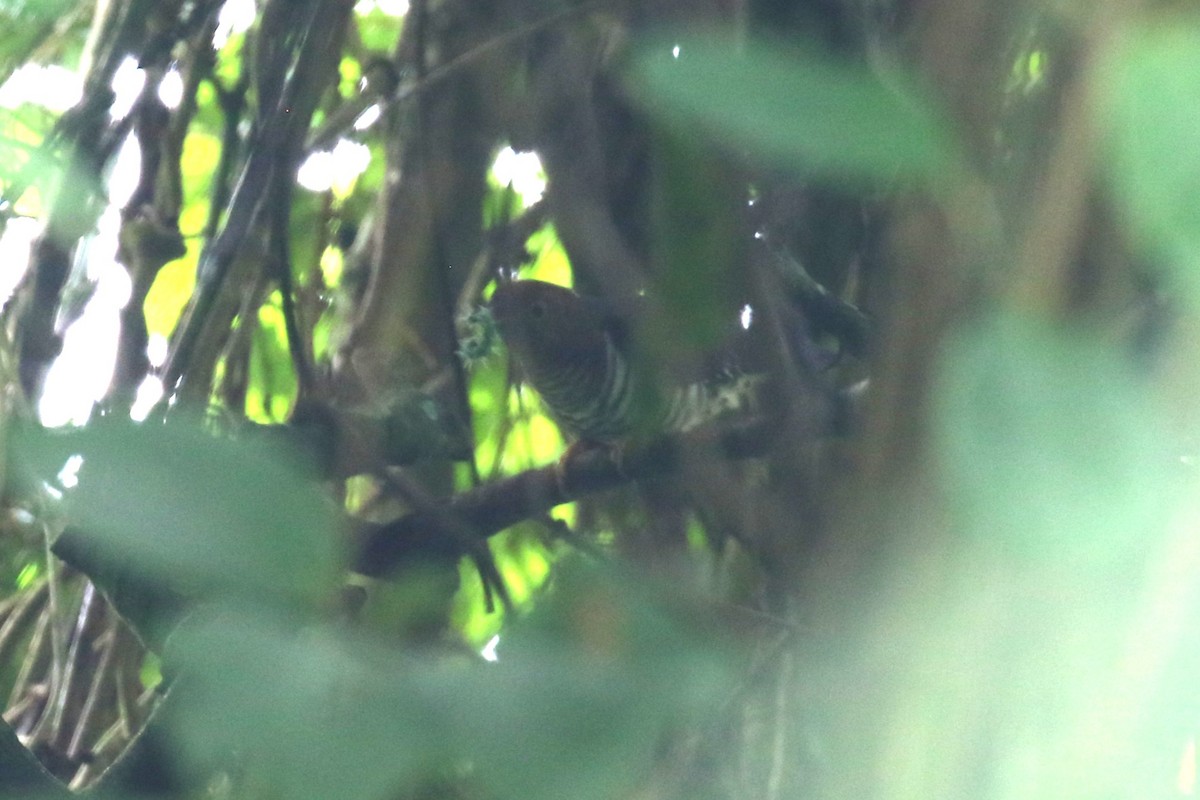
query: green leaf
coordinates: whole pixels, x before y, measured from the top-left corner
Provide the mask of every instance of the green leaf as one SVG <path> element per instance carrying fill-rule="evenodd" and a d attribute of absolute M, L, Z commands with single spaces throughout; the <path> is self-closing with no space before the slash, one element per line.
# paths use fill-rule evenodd
<path fill-rule="evenodd" d="M 805 175 L 857 180 L 904 178 L 937 178 L 955 163 L 949 135 L 932 106 L 920 98 L 898 74 L 889 75 L 886 84 L 866 68 L 812 53 L 787 51 L 756 41 L 744 45 L 714 38 L 694 36 L 650 42 L 635 57 L 628 76 L 632 91 L 648 109 L 692 136 L 697 131 Z"/>
<path fill-rule="evenodd" d="M 1125 363 L 1082 330 L 1057 328 L 1018 317 L 997 316 L 962 332 L 948 346 L 936 388 L 934 441 L 943 484 L 963 530 L 1036 558 L 1072 560 L 1074 567 L 1117 568 L 1134 563 L 1169 515 L 1181 476 L 1172 473 L 1179 458 L 1172 455 L 1163 415 L 1145 385 L 1137 380 Z"/>
<path fill-rule="evenodd" d="M 0 797 L 42 798 L 46 800 L 53 798 L 60 800 L 69 800 L 73 795 L 43 767 L 35 756 L 20 742 L 12 728 L 4 721 L 0 719 Z"/>
<path fill-rule="evenodd" d="M 670 741 L 669 734 L 689 724 L 705 729 L 704 720 L 716 713 L 732 686 L 736 656 L 727 639 L 664 604 L 653 582 L 634 582 L 574 560 L 559 563 L 553 591 L 521 624 L 501 636 L 498 662 L 488 670 L 488 683 L 469 706 L 477 716 L 500 723 L 487 735 L 462 731 L 473 745 L 473 759 L 490 788 L 500 797 L 515 800 L 596 800 L 629 795 L 631 788 L 648 777 L 656 748 Z M 668 590 L 690 614 L 705 603 L 674 586 Z"/>
<path fill-rule="evenodd" d="M 82 37 L 81 25 L 74 30 L 59 30 L 64 18 L 68 18 L 75 0 L 6 0 L 0 3 L 0 83 L 7 79 L 17 67 L 31 57 L 38 48 L 43 49 L 42 58 L 57 58 L 73 41 Z"/>
<path fill-rule="evenodd" d="M 250 420 L 262 423 L 277 423 L 285 421 L 294 403 L 298 390 L 298 382 L 287 339 L 286 325 L 283 314 L 281 293 L 276 289 L 259 309 L 257 326 L 253 335 L 245 413 Z"/>
<path fill-rule="evenodd" d="M 448 774 L 464 775 L 488 797 L 517 800 L 602 800 L 620 795 L 647 777 L 657 747 L 681 724 L 700 723 L 729 696 L 734 673 L 727 649 L 712 634 L 690 628 L 645 592 L 602 573 L 567 569 L 541 608 L 505 635 L 496 665 L 466 656 L 416 657 L 330 626 L 300 627 L 286 617 L 231 605 L 189 618 L 171 642 L 182 670 L 171 697 L 178 703 L 177 735 L 185 757 L 199 770 L 235 751 L 249 787 L 269 788 L 273 796 L 296 798 L 353 797 L 363 799 L 396 797 Z"/>
<path fill-rule="evenodd" d="M 410 680 L 430 667 L 362 639 L 350 639 L 327 627 L 304 629 L 289 620 L 240 607 L 230 607 L 186 621 L 172 640 L 172 655 L 182 667 L 182 676 L 172 691 L 178 704 L 175 731 L 183 756 L 201 773 L 221 764 L 235 751 L 238 755 L 246 796 L 254 796 L 254 788 L 278 797 L 303 798 L 353 797 L 365 800 L 395 796 L 398 787 L 412 786 L 422 766 L 432 766 L 439 753 L 450 751 L 447 731 L 427 696 L 418 695 Z"/>
<path fill-rule="evenodd" d="M 70 527 L 59 541 L 103 588 L 134 583 L 188 598 L 215 594 L 253 597 L 260 601 L 307 607 L 330 596 L 338 564 L 334 543 L 334 508 L 317 486 L 300 477 L 296 456 L 262 441 L 232 441 L 213 437 L 198 426 L 179 422 L 163 425 L 104 421 L 72 433 L 26 433 L 17 440 L 17 452 L 34 464 L 61 464 L 70 453 L 83 456 L 78 487 L 69 493 Z"/>
<path fill-rule="evenodd" d="M 1200 126 L 1196 110 L 1200 108 L 1200 27 L 1177 24 L 1137 30 L 1112 58 L 1100 84 L 1099 125 L 1105 133 L 1110 157 L 1103 162 L 1109 166 L 1115 197 L 1135 238 L 1152 258 L 1162 259 L 1171 267 L 1192 303 L 1200 304 Z"/>
<path fill-rule="evenodd" d="M 377 53 L 384 54 L 392 51 L 402 28 L 404 18 L 390 15 L 377 8 L 373 8 L 366 14 L 359 13 L 357 17 L 357 26 L 363 49 L 368 53 Z"/>

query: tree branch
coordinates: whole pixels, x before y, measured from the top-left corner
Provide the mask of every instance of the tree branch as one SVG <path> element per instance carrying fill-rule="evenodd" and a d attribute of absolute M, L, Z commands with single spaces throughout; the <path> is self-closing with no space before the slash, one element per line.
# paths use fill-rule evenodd
<path fill-rule="evenodd" d="M 354 547 L 353 571 L 371 577 L 386 577 L 404 563 L 420 560 L 458 558 L 465 553 L 462 530 L 484 540 L 525 519 L 538 516 L 558 505 L 635 481 L 671 475 L 679 469 L 687 453 L 716 458 L 741 459 L 764 455 L 769 448 L 779 421 L 772 417 L 757 417 L 752 420 L 706 428 L 679 435 L 658 437 L 649 441 L 615 448 L 603 447 L 570 450 L 559 463 L 535 469 L 458 494 L 436 510 L 419 510 L 387 523 L 361 522 L 353 533 Z"/>

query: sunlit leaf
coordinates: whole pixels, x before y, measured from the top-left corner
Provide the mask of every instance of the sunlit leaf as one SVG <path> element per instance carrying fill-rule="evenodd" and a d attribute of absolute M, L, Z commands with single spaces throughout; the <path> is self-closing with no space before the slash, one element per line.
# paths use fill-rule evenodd
<path fill-rule="evenodd" d="M 147 295 L 143 308 L 148 332 L 165 337 L 170 336 L 178 322 L 195 286 L 196 269 L 199 247 L 197 240 L 185 241 L 189 253 L 185 257 L 166 264 L 159 272 Z"/>
<path fill-rule="evenodd" d="M 212 176 L 220 159 L 221 149 L 221 139 L 216 133 L 192 130 L 185 139 L 180 165 L 188 200 L 207 200 Z M 191 232 L 195 229 L 185 228 L 185 231 Z"/>
<path fill-rule="evenodd" d="M 220 158 L 220 140 L 214 133 L 194 130 L 185 139 L 181 165 L 184 193 L 184 204 L 180 214 L 179 227 L 185 237 L 186 255 L 165 265 L 157 275 L 143 306 L 148 332 L 166 337 L 171 334 L 190 298 L 195 285 L 196 264 L 203 241 L 196 236 L 206 227 L 210 212 L 211 177 Z"/>
<path fill-rule="evenodd" d="M 345 255 L 341 249 L 334 247 L 326 247 L 321 255 L 319 263 L 322 275 L 322 280 L 328 288 L 337 288 L 343 276 L 345 267 Z"/>
<path fill-rule="evenodd" d="M 561 432 L 547 414 L 536 392 L 527 389 L 523 391 L 514 388 L 509 398 L 509 412 L 515 421 L 502 462 L 502 469 L 510 474 L 535 466 L 550 463 L 562 453 L 564 442 Z"/>
<path fill-rule="evenodd" d="M 16 588 L 20 590 L 26 589 L 34 583 L 41 574 L 42 570 L 41 565 L 36 562 L 32 562 L 25 565 L 20 571 L 16 579 Z"/>
<path fill-rule="evenodd" d="M 339 63 L 339 93 L 345 97 L 353 97 L 359 87 L 359 83 L 362 79 L 362 67 L 360 62 L 356 59 L 344 56 Z"/>
<path fill-rule="evenodd" d="M 514 601 L 519 604 L 528 601 L 550 576 L 553 555 L 547 549 L 546 535 L 541 524 L 531 522 L 515 526 L 489 539 L 489 546 L 496 560 L 497 566 Z"/>
<path fill-rule="evenodd" d="M 246 42 L 246 33 L 240 32 L 230 36 L 219 52 L 214 73 L 214 77 L 218 78 L 224 86 L 235 86 L 242 70 L 249 67 L 244 64 L 243 53 Z"/>
<path fill-rule="evenodd" d="M 259 310 L 259 318 L 252 344 L 245 414 L 252 420 L 265 423 L 285 421 L 295 399 L 298 385 L 288 345 L 286 327 L 281 306 L 281 298 L 277 290 Z"/>
<path fill-rule="evenodd" d="M 570 287 L 572 283 L 571 269 L 567 254 L 552 224 L 547 224 L 529 237 L 526 244 L 527 250 L 533 257 L 532 263 L 520 273 L 522 279 L 540 280 Z"/>
<path fill-rule="evenodd" d="M 688 133 L 698 131 L 725 143 L 804 174 L 847 179 L 936 178 L 955 162 L 950 137 L 934 109 L 897 74 L 890 75 L 886 84 L 868 69 L 812 53 L 786 51 L 760 42 L 741 43 L 698 36 L 650 41 L 635 59 L 628 78 L 632 89 L 649 111 Z"/>
<path fill-rule="evenodd" d="M 468 394 L 476 439 L 476 464 L 483 474 L 491 474 L 496 459 L 506 406 L 501 401 L 505 394 L 507 366 L 503 357 L 494 355 L 485 359 L 477 360 L 471 366 L 468 378 Z"/>
<path fill-rule="evenodd" d="M 489 548 L 508 593 L 518 611 L 523 611 L 533 603 L 536 592 L 541 589 L 550 578 L 550 572 L 555 554 L 548 549 L 544 541 L 541 524 L 527 521 L 519 524 L 489 539 Z M 451 609 L 451 622 L 467 641 L 480 648 L 494 635 L 500 632 L 505 616 L 500 612 L 499 601 L 493 598 L 493 610 L 488 610 L 482 582 L 475 564 L 471 559 L 463 559 L 460 565 L 460 586 Z"/>
<path fill-rule="evenodd" d="M 380 53 L 392 52 L 403 23 L 403 18 L 390 15 L 377 8 L 374 8 L 366 14 L 357 16 L 357 25 L 364 49 L 369 52 Z"/>

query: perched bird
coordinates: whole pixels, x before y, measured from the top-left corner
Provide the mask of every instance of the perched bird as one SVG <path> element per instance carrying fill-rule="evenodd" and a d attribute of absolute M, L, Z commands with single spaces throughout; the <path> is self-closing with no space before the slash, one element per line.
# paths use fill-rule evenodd
<path fill-rule="evenodd" d="M 683 385 L 659 387 L 652 377 L 639 372 L 631 360 L 628 323 L 609 312 L 602 301 L 581 296 L 560 286 L 531 279 L 499 284 L 489 306 L 498 332 L 520 369 L 526 382 L 536 390 L 561 428 L 570 437 L 608 443 L 639 431 L 678 432 L 689 430 L 724 413 L 747 407 L 754 381 L 748 376 L 723 375 L 719 380 L 690 382 Z"/>

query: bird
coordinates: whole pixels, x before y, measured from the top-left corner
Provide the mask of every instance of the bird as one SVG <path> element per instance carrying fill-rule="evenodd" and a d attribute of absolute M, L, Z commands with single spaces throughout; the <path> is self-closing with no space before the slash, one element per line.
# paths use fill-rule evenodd
<path fill-rule="evenodd" d="M 707 381 L 693 381 L 664 387 L 644 370 L 644 361 L 632 359 L 629 320 L 611 311 L 603 300 L 580 295 L 563 286 L 529 279 L 498 284 L 488 305 L 498 333 L 527 383 L 538 393 L 557 424 L 570 439 L 610 444 L 641 432 L 683 433 L 726 413 L 746 409 L 751 403 L 754 377 L 729 373 Z"/>

